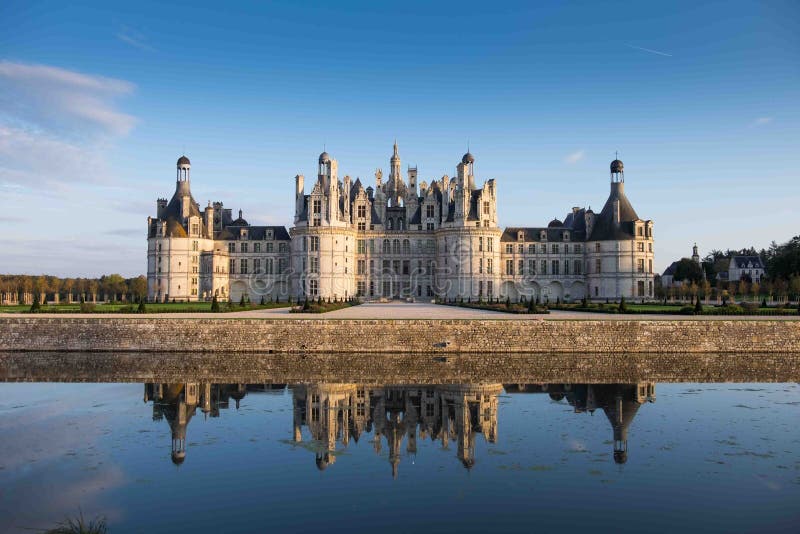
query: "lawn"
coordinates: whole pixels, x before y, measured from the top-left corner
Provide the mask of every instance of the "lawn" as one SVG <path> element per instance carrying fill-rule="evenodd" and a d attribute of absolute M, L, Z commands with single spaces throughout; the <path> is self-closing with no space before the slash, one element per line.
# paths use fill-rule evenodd
<path fill-rule="evenodd" d="M 47 305 L 41 306 L 40 313 L 137 313 L 138 304 L 124 303 L 103 303 L 94 305 L 93 309 L 88 309 L 81 312 L 81 304 L 69 304 Z M 183 302 L 181 303 L 146 303 L 146 313 L 194 313 L 211 312 L 211 302 Z M 259 304 L 247 304 L 243 307 L 236 303 L 219 302 L 220 312 L 230 312 L 287 307 L 291 305 L 287 302 Z M 0 313 L 28 313 L 31 305 L 20 305 L 18 306 L 0 306 Z"/>

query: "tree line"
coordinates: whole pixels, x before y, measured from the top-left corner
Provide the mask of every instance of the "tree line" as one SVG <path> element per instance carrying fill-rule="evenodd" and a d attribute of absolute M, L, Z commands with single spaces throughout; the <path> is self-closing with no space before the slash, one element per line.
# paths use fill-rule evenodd
<path fill-rule="evenodd" d="M 674 281 L 687 281 L 683 288 L 672 288 L 672 292 L 685 296 L 710 295 L 725 292 L 731 295 L 768 295 L 778 297 L 800 298 L 800 236 L 796 236 L 785 243 L 777 244 L 774 240 L 767 249 L 757 250 L 753 247 L 739 249 L 713 250 L 703 258 L 700 266 L 687 257 L 677 262 L 674 274 Z M 718 274 L 729 270 L 730 261 L 735 256 L 760 256 L 766 265 L 766 275 L 759 281 L 745 276 L 741 279 L 724 281 L 716 279 Z"/>
<path fill-rule="evenodd" d="M 144 275 L 132 278 L 125 278 L 117 273 L 94 278 L 63 278 L 46 275 L 0 275 L 0 293 L 21 295 L 28 294 L 45 294 L 49 300 L 56 300 L 54 296 L 58 295 L 58 300 L 67 301 L 71 295 L 73 300 L 77 301 L 83 298 L 93 300 L 98 297 L 102 300 L 117 301 L 135 301 L 147 296 L 147 281 Z"/>

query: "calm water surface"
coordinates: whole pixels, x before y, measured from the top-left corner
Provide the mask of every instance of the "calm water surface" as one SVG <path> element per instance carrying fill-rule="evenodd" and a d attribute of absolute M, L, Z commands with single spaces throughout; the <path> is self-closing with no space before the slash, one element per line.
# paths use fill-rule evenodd
<path fill-rule="evenodd" d="M 455 531 L 581 529 L 624 532 L 692 530 L 710 532 L 800 532 L 800 389 L 797 384 L 482 384 L 402 386 L 316 383 L 297 385 L 0 383 L 0 532 L 49 527 L 81 508 L 86 516 L 105 515 L 113 533 L 142 532 L 355 531 Z"/>

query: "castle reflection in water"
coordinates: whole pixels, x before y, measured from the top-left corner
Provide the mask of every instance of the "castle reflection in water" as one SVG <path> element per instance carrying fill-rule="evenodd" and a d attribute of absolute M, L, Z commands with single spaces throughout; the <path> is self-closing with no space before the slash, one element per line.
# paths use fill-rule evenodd
<path fill-rule="evenodd" d="M 308 384 L 288 386 L 293 398 L 293 441 L 303 442 L 303 426 L 316 446 L 316 465 L 322 471 L 335 462 L 337 443 L 346 448 L 351 439 L 357 442 L 364 434 L 371 434 L 372 445 L 378 455 L 386 446 L 393 476 L 397 476 L 402 450 L 412 459 L 417 454 L 417 439 L 438 440 L 443 448 L 455 447 L 457 457 L 468 470 L 475 465 L 475 441 L 480 434 L 488 443 L 496 443 L 498 433 L 498 396 L 504 391 L 509 394 L 546 394 L 556 402 L 566 400 L 576 413 L 603 411 L 609 420 L 613 435 L 613 458 L 616 463 L 626 463 L 628 430 L 640 406 L 655 399 L 655 384 L 649 381 L 633 384 L 539 384 L 511 385 L 507 384 L 412 386 L 341 384 Z M 288 387 L 284 384 L 272 385 L 193 383 L 177 384 L 147 383 L 144 389 L 144 402 L 153 401 L 153 420 L 167 419 L 172 434 L 172 462 L 182 464 L 186 457 L 187 426 L 198 409 L 207 417 L 219 417 L 221 409 L 228 409 L 232 398 L 237 408 L 247 394 L 282 393 Z"/>

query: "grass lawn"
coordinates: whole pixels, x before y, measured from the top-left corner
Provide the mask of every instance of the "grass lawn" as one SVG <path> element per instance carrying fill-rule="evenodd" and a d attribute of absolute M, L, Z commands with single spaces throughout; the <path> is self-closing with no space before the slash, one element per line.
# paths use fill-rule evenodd
<path fill-rule="evenodd" d="M 93 310 L 81 312 L 81 304 L 69 304 L 47 305 L 41 306 L 40 313 L 135 313 L 138 308 L 138 304 L 122 303 L 110 303 L 96 304 Z M 184 302 L 182 303 L 146 303 L 146 313 L 188 313 L 211 312 L 211 302 Z M 237 303 L 219 302 L 220 312 L 230 312 L 287 307 L 291 305 L 287 302 L 259 304 L 246 304 L 243 308 Z M 19 306 L 0 306 L 0 313 L 28 313 L 31 305 L 21 305 Z"/>

